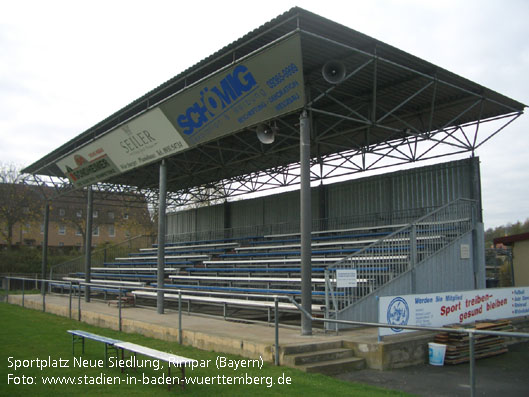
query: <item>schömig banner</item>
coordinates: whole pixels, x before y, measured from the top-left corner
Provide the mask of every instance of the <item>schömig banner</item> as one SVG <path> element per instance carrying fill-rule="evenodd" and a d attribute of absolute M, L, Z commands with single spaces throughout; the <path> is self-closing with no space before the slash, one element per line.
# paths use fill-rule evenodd
<path fill-rule="evenodd" d="M 529 315 L 529 286 L 519 288 L 506 288 L 425 294 L 379 297 L 379 323 L 398 325 L 410 325 L 440 327 L 449 324 L 458 324 L 470 323 L 480 320 L 492 320 L 516 317 Z M 394 328 L 379 328 L 379 336 L 392 335 L 411 331 Z"/>
<path fill-rule="evenodd" d="M 161 109 L 174 126 L 179 131 L 190 147 L 265 121 L 303 107 L 305 103 L 300 39 L 299 34 L 295 35 L 219 73 L 174 97 L 161 105 Z"/>
<path fill-rule="evenodd" d="M 155 161 L 200 144 L 239 131 L 301 108 L 305 105 L 304 87 L 300 39 L 299 34 L 295 34 L 233 65 L 218 72 L 196 84 L 184 89 L 158 106 L 134 118 L 58 161 L 57 165 L 76 187 L 86 186 Z"/>

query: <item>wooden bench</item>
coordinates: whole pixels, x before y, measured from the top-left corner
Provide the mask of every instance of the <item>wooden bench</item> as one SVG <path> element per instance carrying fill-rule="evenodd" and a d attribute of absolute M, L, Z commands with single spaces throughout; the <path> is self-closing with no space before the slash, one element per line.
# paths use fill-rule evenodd
<path fill-rule="evenodd" d="M 192 254 L 187 255 L 165 255 L 165 260 L 178 259 L 193 259 L 197 260 L 208 259 L 210 255 Z M 153 260 L 157 260 L 157 256 L 130 256 L 128 257 L 118 257 L 114 259 L 117 261 L 144 261 L 149 259 Z"/>
<path fill-rule="evenodd" d="M 56 282 L 51 282 L 49 285 L 51 293 L 51 288 L 61 288 L 61 294 L 66 290 L 70 290 L 70 286 L 72 291 L 79 291 L 79 289 L 83 290 L 87 289 L 85 285 L 80 286 L 77 284 L 72 284 L 69 282 L 64 282 L 58 281 Z M 104 293 L 104 298 L 106 301 L 107 293 L 119 294 L 120 290 L 120 286 L 109 286 L 108 287 L 94 286 L 90 286 L 90 291 L 93 292 L 97 291 Z M 124 293 L 130 292 L 130 287 L 121 288 L 121 292 Z"/>
<path fill-rule="evenodd" d="M 367 227 L 362 227 L 332 230 L 312 231 L 311 234 L 312 235 L 330 234 L 335 233 L 335 234 L 352 232 L 361 231 L 365 231 L 370 232 L 375 230 L 386 229 L 400 229 L 408 224 L 395 224 L 393 225 L 383 225 Z M 296 233 L 280 234 L 265 235 L 264 238 L 274 238 L 293 237 L 300 236 L 300 232 Z"/>
<path fill-rule="evenodd" d="M 134 267 L 141 266 L 148 267 L 152 267 L 157 268 L 157 261 L 141 261 L 139 262 L 105 262 L 103 267 L 122 267 L 129 266 Z M 165 266 L 182 265 L 186 265 L 193 264 L 193 261 L 165 261 Z"/>
<path fill-rule="evenodd" d="M 266 258 L 264 259 L 249 259 L 223 260 L 213 260 L 203 261 L 203 265 L 214 265 L 221 264 L 219 265 L 228 264 L 232 265 L 249 264 L 258 264 L 262 265 L 271 264 L 277 264 L 279 265 L 284 264 L 301 263 L 301 258 L 293 258 L 271 259 Z M 333 263 L 337 262 L 344 257 L 311 257 L 311 263 Z"/>
<path fill-rule="evenodd" d="M 105 366 L 109 365 L 108 364 L 108 352 L 109 348 L 114 350 L 117 354 L 116 344 L 123 341 L 119 340 L 102 336 L 88 332 L 80 330 L 68 330 L 66 331 L 72 335 L 72 354 L 75 355 L 75 343 L 82 343 L 82 354 L 84 354 L 85 338 L 104 343 L 105 359 Z"/>
<path fill-rule="evenodd" d="M 211 276 L 204 276 L 182 275 L 170 275 L 169 278 L 172 279 L 185 280 L 198 281 L 196 282 L 205 281 L 229 281 L 242 282 L 269 283 L 300 283 L 302 278 L 296 277 L 289 278 L 287 277 L 245 277 L 235 276 L 231 277 Z M 312 278 L 310 283 L 325 283 L 325 278 Z"/>
<path fill-rule="evenodd" d="M 275 302 L 271 300 L 255 300 L 231 298 L 226 297 L 226 293 L 221 294 L 217 293 L 220 297 L 208 296 L 201 296 L 182 294 L 181 297 L 182 301 L 204 303 L 216 305 L 220 305 L 226 307 L 229 305 L 239 307 L 253 307 L 269 309 L 274 309 L 275 305 Z M 299 312 L 299 310 L 293 303 L 278 302 L 278 309 L 282 311 Z M 132 291 L 132 294 L 138 297 L 147 298 L 157 298 L 157 292 L 141 291 L 137 291 Z M 179 294 L 164 293 L 164 298 L 168 299 L 179 300 Z M 311 307 L 313 313 L 320 313 L 323 311 L 320 305 L 313 304 Z M 270 295 L 243 295 L 246 297 L 261 297 L 270 299 Z M 232 292 L 229 296 L 236 296 Z M 211 292 L 210 295 L 216 294 L 215 292 Z"/>
<path fill-rule="evenodd" d="M 95 279 L 91 279 L 91 283 L 95 284 L 99 284 L 111 286 L 126 286 L 141 287 L 145 286 L 145 282 L 139 282 L 127 281 L 115 280 Z M 63 281 L 81 282 L 85 282 L 85 279 L 81 278 L 69 277 L 63 277 Z M 92 268 L 93 271 L 96 268 Z"/>
<path fill-rule="evenodd" d="M 170 379 L 170 374 L 171 366 L 173 365 L 180 368 L 182 373 L 179 383 L 183 390 L 185 387 L 185 368 L 188 366 L 193 367 L 198 360 L 195 360 L 169 353 L 157 350 L 140 345 L 128 342 L 120 342 L 113 345 L 122 351 L 122 359 L 125 360 L 125 351 L 132 352 L 136 358 L 136 354 L 140 354 L 157 360 L 163 361 L 168 363 L 168 376 Z M 171 382 L 168 382 L 168 389 L 171 390 Z M 124 367 L 121 367 L 121 371 L 124 372 Z"/>
<path fill-rule="evenodd" d="M 202 248 L 209 249 L 222 248 L 222 249 L 235 247 L 239 245 L 236 241 L 231 243 L 222 243 L 214 244 L 216 243 L 203 244 L 177 245 L 166 246 L 165 249 L 172 251 L 182 249 L 195 249 L 193 248 L 202 249 Z M 158 250 L 157 246 L 152 248 L 140 248 L 139 251 L 144 252 L 152 252 Z"/>
<path fill-rule="evenodd" d="M 280 294 L 289 295 L 301 295 L 301 290 L 297 289 L 293 290 L 287 289 L 271 289 L 265 288 L 233 287 L 211 286 L 196 285 L 174 284 L 169 284 L 165 283 L 163 287 L 168 288 L 191 290 L 214 291 L 223 291 L 227 293 L 254 293 L 265 294 L 282 295 Z M 312 290 L 311 293 L 313 297 L 325 295 L 324 291 L 316 291 Z M 154 282 L 151 286 L 155 287 L 158 285 Z"/>

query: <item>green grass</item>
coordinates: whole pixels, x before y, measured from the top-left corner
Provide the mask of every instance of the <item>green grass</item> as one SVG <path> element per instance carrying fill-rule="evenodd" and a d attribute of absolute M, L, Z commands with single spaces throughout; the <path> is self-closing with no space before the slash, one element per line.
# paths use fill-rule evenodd
<path fill-rule="evenodd" d="M 34 294 L 40 294 L 42 290 L 38 289 L 31 289 L 27 290 L 27 288 L 24 292 L 24 294 L 29 294 L 27 295 Z M 23 291 L 21 290 L 10 290 L 9 293 L 9 295 L 22 295 Z M 0 296 L 5 296 L 7 295 L 7 291 L 4 289 L 0 289 Z"/>
<path fill-rule="evenodd" d="M 276 367 L 271 364 L 265 363 L 262 369 L 256 368 L 225 368 L 217 369 L 215 362 L 218 356 L 223 356 L 240 361 L 241 357 L 219 353 L 204 351 L 170 342 L 153 339 L 136 334 L 127 334 L 96 327 L 58 316 L 0 302 L 0 358 L 2 362 L 0 366 L 0 396 L 26 396 L 30 395 L 43 396 L 97 395 L 108 396 L 164 395 L 229 396 L 247 395 L 330 396 L 346 395 L 353 396 L 389 396 L 406 395 L 402 393 L 343 381 L 317 374 L 309 374 L 286 367 Z M 127 379 L 149 377 L 159 377 L 167 374 L 166 368 L 157 371 L 153 368 L 130 370 L 123 375 L 118 368 L 79 368 L 73 366 L 72 345 L 71 336 L 65 332 L 69 329 L 79 329 L 173 353 L 198 360 L 212 360 L 207 368 L 187 369 L 186 373 L 187 377 L 236 377 L 263 377 L 264 385 L 220 384 L 187 385 L 185 391 L 174 385 L 170 391 L 163 385 L 126 384 Z M 94 384 L 72 385 L 44 385 L 41 377 L 80 377 L 87 380 L 97 380 L 101 373 L 110 377 L 119 377 L 122 383 L 118 385 L 100 385 Z M 32 367 L 13 369 L 16 360 L 37 360 L 68 360 L 69 368 L 38 368 L 35 361 Z M 103 359 L 104 346 L 98 342 L 86 340 L 84 359 L 93 360 Z M 9 374 L 16 376 L 18 381 L 23 382 L 23 377 L 36 379 L 34 385 L 14 384 L 13 378 L 8 385 Z M 280 385 L 276 383 L 281 379 L 291 378 L 291 385 Z M 171 371 L 171 376 L 180 375 L 180 370 L 174 367 Z M 271 378 L 276 384 L 267 388 L 267 382 Z M 80 345 L 76 345 L 76 356 L 79 357 Z M 29 361 L 21 361 L 29 366 Z"/>

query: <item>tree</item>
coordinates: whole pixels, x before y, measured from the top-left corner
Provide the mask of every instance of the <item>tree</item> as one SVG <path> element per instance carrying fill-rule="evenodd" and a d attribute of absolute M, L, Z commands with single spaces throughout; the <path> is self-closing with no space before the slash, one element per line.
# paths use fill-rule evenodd
<path fill-rule="evenodd" d="M 43 206 L 43 201 L 37 188 L 29 184 L 29 175 L 20 174 L 21 167 L 11 164 L 5 164 L 0 162 L 0 235 L 10 248 L 13 244 L 13 234 L 15 226 L 19 225 L 22 229 L 26 224 L 35 222 L 40 219 Z"/>
<path fill-rule="evenodd" d="M 99 192 L 94 192 L 93 201 L 92 234 L 96 236 L 105 229 L 112 228 L 117 238 L 127 238 L 142 234 L 152 234 L 152 223 L 144 196 L 133 194 L 123 194 Z M 50 217 L 56 223 L 75 230 L 81 242 L 81 247 L 85 248 L 86 234 L 86 190 L 78 190 L 53 200 Z"/>
<path fill-rule="evenodd" d="M 485 239 L 486 247 L 493 247 L 493 241 L 495 238 L 524 233 L 529 232 L 529 217 L 523 223 L 519 221 L 514 224 L 508 222 L 507 225 L 502 225 L 495 228 L 494 229 L 490 228 L 485 231 Z"/>

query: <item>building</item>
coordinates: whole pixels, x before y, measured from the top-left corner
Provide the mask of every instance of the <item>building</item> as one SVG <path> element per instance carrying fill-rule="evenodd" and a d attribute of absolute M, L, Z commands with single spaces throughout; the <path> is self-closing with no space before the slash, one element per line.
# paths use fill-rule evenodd
<path fill-rule="evenodd" d="M 501 245 L 509 247 L 512 247 L 513 272 L 513 285 L 516 287 L 529 286 L 529 233 L 523 233 L 514 235 L 496 238 L 493 240 L 495 248 Z"/>
<path fill-rule="evenodd" d="M 92 247 L 107 243 L 113 244 L 121 242 L 138 235 L 150 234 L 152 230 L 152 222 L 146 201 L 138 196 L 125 196 L 113 193 L 103 195 L 94 192 L 93 206 L 92 235 Z M 9 245 L 8 217 L 12 214 L 17 213 L 12 228 L 11 245 L 42 246 L 44 234 L 43 210 L 46 201 L 34 186 L 22 185 L 16 188 L 18 200 L 9 199 L 8 190 L 13 187 L 3 186 L 0 192 L 4 197 L 3 202 L 11 202 L 7 215 L 0 215 L 0 246 Z M 84 244 L 85 238 L 87 201 L 85 192 L 78 192 L 53 199 L 50 204 L 48 247 L 76 247 L 80 249 Z"/>

